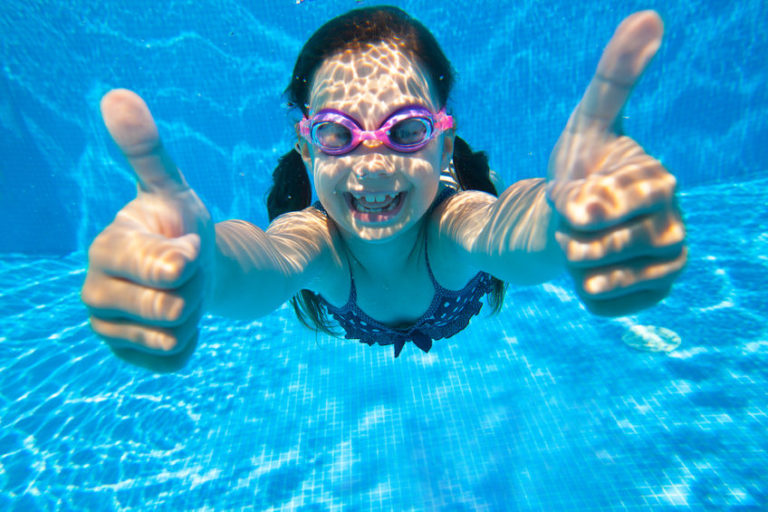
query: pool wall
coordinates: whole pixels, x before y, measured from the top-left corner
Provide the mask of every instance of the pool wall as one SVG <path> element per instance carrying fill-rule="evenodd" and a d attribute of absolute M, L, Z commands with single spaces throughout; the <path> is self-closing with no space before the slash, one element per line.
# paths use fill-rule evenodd
<path fill-rule="evenodd" d="M 10 0 L 0 5 L 0 218 L 5 219 L 0 252 L 59 254 L 81 251 L 135 193 L 132 175 L 106 133 L 98 109 L 99 98 L 112 87 L 132 88 L 145 98 L 157 120 L 164 142 L 193 187 L 199 192 L 217 220 L 244 218 L 266 226 L 264 199 L 277 158 L 291 147 L 294 135 L 281 96 L 302 43 L 325 19 L 371 2 L 344 1 L 271 2 L 267 12 L 255 2 L 207 1 L 172 5 L 146 1 L 78 2 L 66 7 L 47 2 Z M 461 1 L 448 4 L 422 1 L 395 1 L 432 29 L 459 74 L 451 105 L 459 124 L 459 134 L 476 148 L 489 152 L 491 164 L 507 181 L 544 175 L 549 152 L 590 79 L 605 43 L 623 17 L 642 8 L 657 8 L 666 22 L 666 38 L 658 56 L 636 89 L 625 112 L 624 129 L 677 174 L 682 190 L 699 184 L 752 178 L 768 168 L 768 113 L 766 12 L 765 2 L 622 2 L 620 8 L 601 1 L 587 4 L 565 1 L 520 3 Z"/>

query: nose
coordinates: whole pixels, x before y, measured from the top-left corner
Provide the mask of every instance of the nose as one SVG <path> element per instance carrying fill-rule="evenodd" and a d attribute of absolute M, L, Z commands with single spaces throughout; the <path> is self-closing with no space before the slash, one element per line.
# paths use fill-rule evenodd
<path fill-rule="evenodd" d="M 375 153 L 371 153 L 364 156 L 358 161 L 354 167 L 354 173 L 358 178 L 362 179 L 379 178 L 389 176 L 393 171 L 392 166 L 379 154 Z"/>
<path fill-rule="evenodd" d="M 376 148 L 383 145 L 383 142 L 379 140 L 375 139 L 366 139 L 368 140 L 363 140 L 362 143 L 365 147 L 370 148 Z"/>

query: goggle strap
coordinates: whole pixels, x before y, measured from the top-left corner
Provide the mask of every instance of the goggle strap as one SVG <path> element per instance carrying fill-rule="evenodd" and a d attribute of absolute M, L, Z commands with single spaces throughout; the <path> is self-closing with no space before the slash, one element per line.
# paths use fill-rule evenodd
<path fill-rule="evenodd" d="M 438 131 L 445 131 L 449 129 L 453 128 L 454 125 L 452 116 L 445 113 L 445 107 L 435 116 L 435 126 Z"/>

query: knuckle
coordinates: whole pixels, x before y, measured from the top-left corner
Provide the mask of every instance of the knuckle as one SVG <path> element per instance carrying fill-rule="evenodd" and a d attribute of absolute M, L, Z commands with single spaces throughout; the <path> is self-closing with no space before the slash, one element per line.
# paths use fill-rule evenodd
<path fill-rule="evenodd" d="M 98 235 L 91 244 L 88 249 L 87 256 L 89 263 L 92 264 L 96 260 L 98 252 L 99 246 L 98 248 L 99 243 L 99 239 Z"/>
<path fill-rule="evenodd" d="M 106 336 L 106 332 L 104 331 L 102 322 L 94 315 L 89 315 L 89 322 L 92 330 L 98 335 L 104 337 Z"/>
<path fill-rule="evenodd" d="M 134 344 L 141 345 L 148 348 L 162 352 L 169 352 L 174 350 L 178 344 L 178 340 L 172 331 L 163 329 L 141 328 L 137 328 L 131 340 Z"/>
<path fill-rule="evenodd" d="M 149 321 L 158 323 L 169 326 L 174 326 L 178 325 L 188 318 L 191 312 L 190 310 L 194 301 L 184 296 L 180 296 L 170 292 L 159 291 L 154 289 L 145 289 L 141 298 L 139 311 L 141 316 Z"/>
<path fill-rule="evenodd" d="M 174 324 L 180 322 L 184 318 L 187 311 L 187 301 L 182 298 L 174 297 L 168 301 L 164 314 L 164 319 L 168 322 Z"/>
<path fill-rule="evenodd" d="M 599 203 L 594 201 L 576 200 L 568 202 L 563 213 L 565 219 L 568 224 L 575 227 L 582 227 L 588 225 L 593 215 L 597 214 L 600 208 Z"/>
<path fill-rule="evenodd" d="M 673 174 L 669 172 L 664 169 L 664 182 L 666 187 L 669 192 L 674 192 L 677 188 L 677 178 Z"/>
<path fill-rule="evenodd" d="M 573 241 L 569 244 L 566 258 L 573 263 L 588 262 L 599 260 L 605 256 L 606 252 L 606 244 L 598 240 L 588 242 L 581 242 Z"/>
<path fill-rule="evenodd" d="M 587 297 L 593 298 L 609 291 L 609 281 L 606 275 L 600 274 L 596 274 L 585 278 L 582 283 L 582 290 Z"/>
<path fill-rule="evenodd" d="M 149 336 L 150 342 L 151 340 L 150 346 L 164 352 L 171 352 L 175 350 L 179 344 L 178 338 L 174 334 L 155 331 Z"/>
<path fill-rule="evenodd" d="M 681 222 L 677 221 L 672 224 L 670 228 L 671 233 L 671 240 L 674 245 L 684 244 L 686 237 L 686 232 L 685 225 Z"/>
<path fill-rule="evenodd" d="M 580 252 L 578 248 L 579 247 L 578 243 L 571 239 L 566 245 L 565 250 L 567 260 L 573 262 L 579 262 L 579 254 Z"/>
<path fill-rule="evenodd" d="M 639 227 L 642 241 L 650 247 L 657 249 L 668 249 L 676 247 L 683 243 L 685 239 L 685 227 L 675 213 L 667 210 L 648 216 Z"/>
<path fill-rule="evenodd" d="M 164 250 L 157 258 L 152 260 L 153 266 L 153 276 L 157 279 L 166 282 L 176 282 L 181 279 L 186 269 L 188 262 L 184 255 L 175 250 Z"/>
<path fill-rule="evenodd" d="M 80 295 L 81 301 L 88 306 L 94 308 L 98 308 L 104 301 L 104 293 L 101 287 L 88 282 L 88 277 L 86 282 L 81 290 Z"/>
<path fill-rule="evenodd" d="M 92 265 L 96 263 L 100 260 L 101 255 L 104 253 L 103 248 L 106 244 L 107 235 L 105 230 L 95 238 L 89 247 L 87 255 L 89 263 Z"/>
<path fill-rule="evenodd" d="M 138 302 L 138 312 L 141 317 L 153 321 L 162 320 L 163 305 L 166 293 L 150 288 L 146 288 L 141 290 Z"/>

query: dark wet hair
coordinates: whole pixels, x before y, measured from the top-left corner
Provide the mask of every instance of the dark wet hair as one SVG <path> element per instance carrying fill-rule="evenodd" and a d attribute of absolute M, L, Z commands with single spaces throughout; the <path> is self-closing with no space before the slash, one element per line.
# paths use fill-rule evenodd
<path fill-rule="evenodd" d="M 314 74 L 324 60 L 344 50 L 361 48 L 366 44 L 392 40 L 418 60 L 428 73 L 441 107 L 446 105 L 454 80 L 454 73 L 451 65 L 434 37 L 424 25 L 399 8 L 388 6 L 380 6 L 353 10 L 330 20 L 316 31 L 303 46 L 295 65 L 291 81 L 285 92 L 292 107 L 298 107 L 306 115 L 308 111 L 309 96 Z M 300 154 L 294 148 L 281 157 L 273 174 L 273 185 L 267 197 L 269 221 L 284 213 L 301 210 L 311 205 L 312 190 L 306 168 Z M 466 142 L 457 136 L 454 145 L 453 162 L 460 188 L 478 190 L 498 195 L 490 179 L 488 159 L 484 152 L 474 152 Z M 333 334 L 335 325 L 317 295 L 308 290 L 302 290 L 290 300 L 299 319 L 307 327 Z M 505 290 L 504 281 L 493 278 L 493 287 L 489 295 L 489 304 L 496 313 L 502 306 Z"/>

